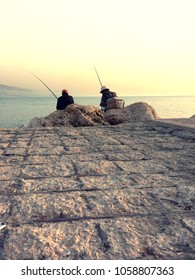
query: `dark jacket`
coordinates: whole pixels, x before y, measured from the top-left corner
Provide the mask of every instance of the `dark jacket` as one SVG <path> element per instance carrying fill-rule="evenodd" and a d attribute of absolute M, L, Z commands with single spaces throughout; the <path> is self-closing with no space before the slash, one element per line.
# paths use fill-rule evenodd
<path fill-rule="evenodd" d="M 69 105 L 74 103 L 74 101 L 73 97 L 67 94 L 66 95 L 62 95 L 62 96 L 58 98 L 57 103 L 56 109 L 58 110 L 62 110 L 64 109 Z"/>
<path fill-rule="evenodd" d="M 102 93 L 102 97 L 101 99 L 100 106 L 105 107 L 107 106 L 107 100 L 110 98 L 117 97 L 117 94 L 116 93 L 109 90 L 104 90 Z"/>

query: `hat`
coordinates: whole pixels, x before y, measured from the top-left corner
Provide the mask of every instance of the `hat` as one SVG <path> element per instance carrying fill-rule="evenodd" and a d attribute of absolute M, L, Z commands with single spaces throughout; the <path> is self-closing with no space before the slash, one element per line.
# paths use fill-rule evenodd
<path fill-rule="evenodd" d="M 101 89 L 100 93 L 105 90 L 109 90 L 106 86 L 102 86 Z"/>
<path fill-rule="evenodd" d="M 62 92 L 62 94 L 68 94 L 68 90 L 67 89 L 63 89 Z"/>

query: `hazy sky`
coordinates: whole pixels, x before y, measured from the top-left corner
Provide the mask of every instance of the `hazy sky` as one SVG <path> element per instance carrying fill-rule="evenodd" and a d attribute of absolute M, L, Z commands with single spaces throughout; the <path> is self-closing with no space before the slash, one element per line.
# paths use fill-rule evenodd
<path fill-rule="evenodd" d="M 74 95 L 98 95 L 100 86 L 93 67 L 95 65 L 99 73 L 102 83 L 120 95 L 178 95 L 182 94 L 195 95 L 195 4 L 195 0 L 0 0 L 0 60 L 1 64 L 0 71 L 0 84 L 5 84 L 35 89 L 45 89 L 43 85 L 29 73 L 33 72 L 38 76 L 54 91 L 58 93 L 62 88 L 66 88 Z"/>

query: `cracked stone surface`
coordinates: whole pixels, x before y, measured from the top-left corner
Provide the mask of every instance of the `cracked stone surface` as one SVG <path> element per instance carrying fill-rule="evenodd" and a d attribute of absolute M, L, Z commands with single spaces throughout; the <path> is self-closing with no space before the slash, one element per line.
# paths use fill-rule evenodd
<path fill-rule="evenodd" d="M 195 259 L 195 130 L 171 126 L 155 121 L 99 127 L 83 127 L 75 128 L 71 127 L 41 128 L 0 129 L 0 222 L 6 222 L 7 226 L 0 231 L 0 259 L 5 260 L 51 259 L 55 260 L 66 259 L 172 259 Z"/>

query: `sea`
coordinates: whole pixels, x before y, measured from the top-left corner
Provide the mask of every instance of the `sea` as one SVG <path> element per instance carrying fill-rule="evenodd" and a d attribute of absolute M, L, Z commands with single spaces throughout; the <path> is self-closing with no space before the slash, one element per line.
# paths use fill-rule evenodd
<path fill-rule="evenodd" d="M 0 128 L 17 128 L 23 126 L 27 126 L 31 120 L 35 117 L 44 117 L 48 115 L 56 110 L 56 99 L 52 95 L 47 97 L 47 96 L 0 96 Z M 152 106 L 160 117 L 161 118 L 188 118 L 195 114 L 195 96 L 120 96 L 125 102 L 125 106 L 138 102 L 145 102 Z M 75 95 L 74 99 L 76 104 L 87 105 L 93 105 L 99 108 L 100 97 L 76 97 Z"/>

